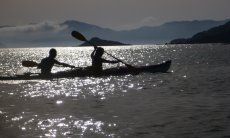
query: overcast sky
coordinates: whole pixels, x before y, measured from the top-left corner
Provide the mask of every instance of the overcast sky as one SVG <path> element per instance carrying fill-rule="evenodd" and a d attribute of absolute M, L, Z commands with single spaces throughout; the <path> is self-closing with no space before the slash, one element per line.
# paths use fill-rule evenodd
<path fill-rule="evenodd" d="M 152 26 L 164 23 L 165 22 L 179 20 L 190 20 L 199 19 L 197 20 L 208 19 L 220 20 L 230 18 L 230 10 L 229 6 L 230 4 L 230 0 L 0 0 L 0 25 L 22 25 L 30 23 L 34 23 L 46 21 L 55 21 L 60 22 L 71 19 L 98 25 L 102 27 L 108 27 L 114 29 L 128 29 L 138 27 L 144 25 L 152 25 Z"/>

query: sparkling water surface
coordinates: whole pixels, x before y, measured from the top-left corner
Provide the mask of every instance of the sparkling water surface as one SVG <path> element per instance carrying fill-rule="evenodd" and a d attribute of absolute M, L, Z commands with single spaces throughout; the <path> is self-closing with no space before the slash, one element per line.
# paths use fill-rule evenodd
<path fill-rule="evenodd" d="M 130 75 L 122 76 L 94 77 L 79 77 L 68 79 L 39 80 L 19 81 L 0 81 L 0 137 L 94 137 L 149 137 L 166 138 L 170 137 L 174 138 L 195 137 L 220 138 L 230 137 L 230 71 L 230 45 L 216 44 L 206 44 L 202 45 L 160 45 L 138 46 L 105 47 L 105 50 L 109 53 L 132 65 L 137 66 L 155 64 L 171 59 L 172 65 L 169 73 L 159 73 L 151 74 L 145 73 L 134 76 Z M 21 65 L 21 60 L 32 60 L 38 62 L 43 58 L 47 56 L 50 48 L 16 48 L 12 49 L 0 49 L 0 76 L 10 76 L 27 72 L 39 73 L 39 70 L 35 68 L 26 68 Z M 90 55 L 93 50 L 93 47 L 82 47 L 78 48 L 74 47 L 62 48 L 56 48 L 58 53 L 57 58 L 59 61 L 81 67 L 91 65 Z M 58 67 L 54 67 L 52 72 L 67 70 L 69 68 Z M 122 63 L 115 65 L 105 64 L 104 68 L 123 66 Z M 105 55 L 104 58 L 111 59 L 111 57 Z"/>

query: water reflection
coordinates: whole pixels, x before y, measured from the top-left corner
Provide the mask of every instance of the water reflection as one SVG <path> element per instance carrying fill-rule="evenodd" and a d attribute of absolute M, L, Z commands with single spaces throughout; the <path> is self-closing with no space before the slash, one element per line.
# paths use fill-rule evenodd
<path fill-rule="evenodd" d="M 130 75 L 122 76 L 112 76 L 99 78 L 89 77 L 66 79 L 43 80 L 29 81 L 10 81 L 0 82 L 4 86 L 1 91 L 6 95 L 3 95 L 9 99 L 13 98 L 15 101 L 5 101 L 6 104 L 4 109 L 1 109 L 0 114 L 3 114 L 9 125 L 18 127 L 29 136 L 52 137 L 85 137 L 93 135 L 96 137 L 116 137 L 116 130 L 120 127 L 118 123 L 120 118 L 120 114 L 115 114 L 111 107 L 120 103 L 113 102 L 109 107 L 105 106 L 111 98 L 119 98 L 134 92 L 141 92 L 144 90 L 149 90 L 167 84 L 162 78 L 164 75 L 160 77 L 151 74 L 142 74 L 135 76 Z M 178 51 L 168 50 L 163 49 L 162 46 L 133 46 L 131 47 L 105 47 L 106 51 L 132 65 L 140 66 L 143 65 L 159 63 L 171 57 L 170 55 Z M 28 71 L 36 73 L 40 71 L 35 68 L 23 69 L 21 65 L 21 60 L 32 60 L 38 62 L 47 55 L 49 48 L 38 48 L 34 49 L 6 49 L 6 52 L 2 53 L 5 58 L 0 59 L 4 72 L 0 72 L 3 75 L 7 75 L 13 72 L 14 74 L 20 72 Z M 93 48 L 87 47 L 89 48 L 57 48 L 58 54 L 57 59 L 62 62 L 81 67 L 91 65 L 90 53 L 92 52 Z M 55 67 L 52 72 L 67 70 L 69 68 Z M 117 65 L 105 64 L 104 68 L 109 68 Z M 123 134 L 126 130 L 130 130 L 130 128 L 125 128 Z M 104 55 L 109 59 L 112 57 Z M 7 52 L 10 54 L 6 56 Z M 108 120 L 112 118 L 113 120 Z"/>
<path fill-rule="evenodd" d="M 99 96 L 103 99 L 108 95 L 113 95 L 115 92 L 124 91 L 128 89 L 140 89 L 142 88 L 141 83 L 136 83 L 129 79 L 134 77 L 130 76 L 118 77 L 111 76 L 113 77 L 99 78 L 87 78 L 65 79 L 59 79 L 55 81 L 41 81 L 27 84 L 22 84 L 22 86 L 24 90 L 25 91 L 21 92 L 25 97 L 39 97 L 44 96 L 48 98 L 51 98 L 60 95 L 62 95 L 66 97 L 73 97 L 84 96 L 90 95 Z M 135 80 L 133 81 L 137 81 L 139 80 Z"/>
<path fill-rule="evenodd" d="M 93 134 L 95 135 L 108 136 L 112 136 L 112 133 L 108 132 L 107 132 L 105 128 L 109 127 L 110 128 L 116 128 L 117 126 L 116 124 L 112 123 L 106 123 L 92 119 L 92 118 L 87 120 L 83 120 L 75 118 L 72 116 L 68 116 L 70 117 L 43 119 L 43 120 L 36 118 L 31 119 L 25 122 L 23 126 L 21 126 L 21 130 L 22 129 L 25 131 L 30 128 L 30 126 L 36 125 L 37 127 L 37 131 L 42 131 L 43 133 L 44 134 L 40 136 L 54 137 L 61 136 L 81 136 Z"/>
<path fill-rule="evenodd" d="M 59 100 L 55 102 L 57 103 L 56 104 L 60 105 L 61 103 L 62 105 L 63 101 Z"/>
<path fill-rule="evenodd" d="M 114 134 L 110 131 L 109 130 L 115 129 L 118 127 L 116 123 L 105 121 L 107 122 L 105 122 L 88 117 L 84 118 L 86 119 L 82 119 L 72 116 L 73 115 L 68 116 L 64 115 L 66 116 L 58 115 L 61 117 L 57 118 L 53 117 L 54 118 L 49 118 L 53 115 L 49 114 L 47 114 L 47 118 L 44 118 L 44 116 L 32 115 L 25 115 L 21 114 L 20 116 L 16 116 L 11 118 L 11 120 L 15 126 L 17 124 L 20 129 L 26 133 L 30 133 L 26 135 L 30 137 L 35 136 L 35 134 L 39 134 L 41 138 L 42 137 L 60 137 L 67 136 L 69 137 L 90 136 L 93 134 L 94 136 L 105 137 L 114 137 Z M 5 117 L 8 118 L 8 116 Z"/>

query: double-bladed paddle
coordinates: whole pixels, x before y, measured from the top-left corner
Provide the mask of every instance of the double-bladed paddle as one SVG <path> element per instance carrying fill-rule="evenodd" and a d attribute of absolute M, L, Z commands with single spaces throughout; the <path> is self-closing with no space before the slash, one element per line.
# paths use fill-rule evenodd
<path fill-rule="evenodd" d="M 22 66 L 27 67 L 37 67 L 38 65 L 39 64 L 33 61 L 22 61 Z"/>
<path fill-rule="evenodd" d="M 86 42 L 95 47 L 97 47 L 97 46 L 93 44 L 89 41 L 80 33 L 76 31 L 72 31 L 71 34 L 74 38 L 78 39 L 78 40 Z M 136 67 L 132 67 L 134 66 L 128 64 L 121 60 L 108 53 L 105 51 L 104 51 L 106 54 L 112 57 L 118 61 L 119 61 L 124 64 L 128 67 L 134 68 Z"/>
<path fill-rule="evenodd" d="M 23 67 L 37 67 L 39 65 L 39 63 L 33 61 L 22 61 L 22 65 Z M 63 65 L 64 67 L 78 68 L 78 67 L 76 67 L 67 64 Z M 64 64 L 64 63 L 63 64 Z M 66 65 L 66 66 L 65 66 Z"/>

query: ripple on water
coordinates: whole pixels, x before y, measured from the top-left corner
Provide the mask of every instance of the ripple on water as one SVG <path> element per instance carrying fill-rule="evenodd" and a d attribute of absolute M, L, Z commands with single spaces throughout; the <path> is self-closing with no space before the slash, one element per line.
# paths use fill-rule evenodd
<path fill-rule="evenodd" d="M 166 74 L 143 74 L 135 76 L 128 75 L 116 77 L 116 76 L 97 78 L 91 77 L 68 79 L 60 79 L 41 81 L 1 81 L 0 104 L 1 130 L 7 129 L 14 133 L 15 128 L 20 128 L 19 136 L 38 137 L 81 137 L 79 136 L 89 137 L 92 135 L 96 137 L 132 137 L 158 137 L 177 136 L 186 137 L 211 136 L 215 137 L 228 136 L 229 124 L 229 74 L 229 46 L 173 45 L 166 45 L 168 46 L 106 47 L 106 51 L 120 58 L 129 64 L 139 66 L 151 64 L 156 64 L 169 59 L 173 59 L 172 69 L 172 73 Z M 0 61 L 1 68 L 0 75 L 11 75 L 24 70 L 21 64 L 21 60 L 32 60 L 38 62 L 48 54 L 49 48 L 31 48 L 27 49 L 0 49 L 1 56 Z M 57 48 L 58 52 L 57 60 L 81 67 L 91 65 L 90 53 L 94 49 L 91 47 L 86 48 Z M 66 70 L 69 68 L 54 67 L 53 72 Z M 105 68 L 115 67 L 118 65 L 110 65 L 106 64 Z M 35 68 L 30 68 L 29 71 L 40 72 Z M 111 57 L 105 55 L 105 58 L 112 59 Z"/>
<path fill-rule="evenodd" d="M 112 132 L 108 131 L 108 127 L 111 131 L 111 129 L 116 129 L 117 125 L 114 123 L 107 123 L 97 120 L 91 118 L 87 119 L 79 119 L 72 116 L 66 116 L 59 118 L 41 118 L 38 116 L 33 116 L 28 120 L 24 119 L 23 121 L 20 121 L 23 117 L 14 117 L 12 121 L 15 122 L 20 122 L 20 129 L 26 132 L 30 132 L 31 133 L 27 135 L 30 136 L 35 136 L 36 133 L 39 132 L 39 136 L 53 137 L 72 136 L 89 136 L 93 134 L 93 135 L 97 136 L 110 137 L 114 135 Z"/>

